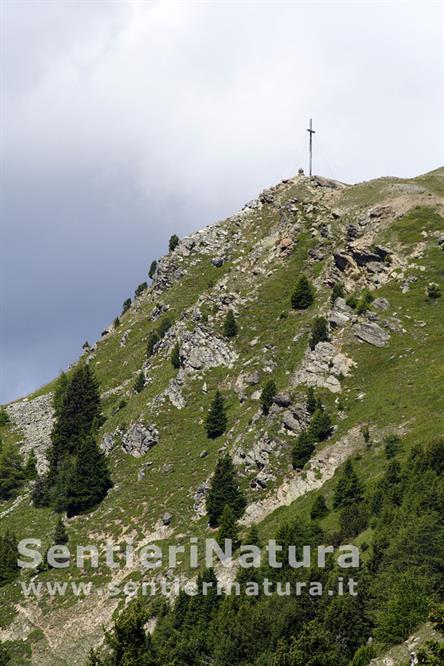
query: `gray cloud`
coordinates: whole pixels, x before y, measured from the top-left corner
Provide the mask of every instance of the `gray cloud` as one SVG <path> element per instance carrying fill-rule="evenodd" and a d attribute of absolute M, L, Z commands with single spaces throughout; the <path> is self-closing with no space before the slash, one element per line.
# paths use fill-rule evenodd
<path fill-rule="evenodd" d="M 122 301 L 144 277 L 151 259 L 164 253 L 170 233 L 184 234 L 235 211 L 262 188 L 294 172 L 306 162 L 306 124 L 309 116 L 315 119 L 315 172 L 352 182 L 382 175 L 413 176 L 443 163 L 442 14 L 438 3 L 303 3 L 186 3 L 44 2 L 38 1 L 3 4 L 1 217 L 3 246 L 2 269 L 2 369 L 0 401 L 28 392 L 49 379 L 77 355 L 85 338 L 94 339 L 119 310 Z"/>

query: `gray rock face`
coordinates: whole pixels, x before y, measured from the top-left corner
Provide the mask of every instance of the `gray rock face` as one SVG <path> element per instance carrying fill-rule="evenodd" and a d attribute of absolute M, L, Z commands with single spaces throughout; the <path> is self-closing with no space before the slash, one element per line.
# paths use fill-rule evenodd
<path fill-rule="evenodd" d="M 373 306 L 381 310 L 386 310 L 388 309 L 390 305 L 389 301 L 385 298 L 381 297 L 377 297 L 373 302 Z"/>
<path fill-rule="evenodd" d="M 234 453 L 233 458 L 233 464 L 245 466 L 247 472 L 253 471 L 262 470 L 268 465 L 270 455 L 280 447 L 280 443 L 278 441 L 271 439 L 265 432 L 253 445 L 250 449 L 246 450 L 239 446 Z"/>
<path fill-rule="evenodd" d="M 151 466 L 153 465 L 152 461 L 146 461 L 140 468 L 138 472 L 138 481 L 140 481 L 145 478 L 146 474 Z"/>
<path fill-rule="evenodd" d="M 165 512 L 162 517 L 162 522 L 164 526 L 170 525 L 171 522 L 173 517 L 171 513 L 167 512 Z"/>
<path fill-rule="evenodd" d="M 197 326 L 193 332 L 187 331 L 182 335 L 180 354 L 182 367 L 194 370 L 203 370 L 224 365 L 230 367 L 236 359 L 236 355 L 230 348 L 224 340 L 213 335 L 201 326 Z"/>
<path fill-rule="evenodd" d="M 338 328 L 342 326 L 352 319 L 353 313 L 352 309 L 348 306 L 343 298 L 340 297 L 336 299 L 333 307 L 328 316 L 329 322 L 333 328 Z"/>
<path fill-rule="evenodd" d="M 314 350 L 307 350 L 300 369 L 293 375 L 292 384 L 295 386 L 302 384 L 313 387 L 322 387 L 327 388 L 334 393 L 340 393 L 341 387 L 338 375 L 347 375 L 355 364 L 352 359 L 342 353 L 337 351 L 332 343 L 328 342 L 319 342 Z"/>
<path fill-rule="evenodd" d="M 20 445 L 20 451 L 26 458 L 32 450 L 36 456 L 37 469 L 39 473 L 43 473 L 47 470 L 46 451 L 51 442 L 50 438 L 53 425 L 54 415 L 53 405 L 52 403 L 54 394 L 50 393 L 31 400 L 26 399 L 7 405 L 6 410 L 14 427 L 20 430 L 23 434 L 24 438 Z"/>
<path fill-rule="evenodd" d="M 280 393 L 276 394 L 273 400 L 274 404 L 278 406 L 279 407 L 284 407 L 282 408 L 289 407 L 291 404 L 291 397 L 286 393 Z"/>
<path fill-rule="evenodd" d="M 122 447 L 126 452 L 135 457 L 139 457 L 147 452 L 159 442 L 159 433 L 157 429 L 154 425 L 145 425 L 142 423 L 134 423 L 122 437 Z"/>
<path fill-rule="evenodd" d="M 354 325 L 354 333 L 357 338 L 377 347 L 384 347 L 388 342 L 390 338 L 389 334 L 384 331 L 379 325 L 373 322 L 365 322 Z"/>
<path fill-rule="evenodd" d="M 112 450 L 113 449 L 115 444 L 114 433 L 109 433 L 104 435 L 100 443 L 99 447 L 102 452 L 106 455 L 110 455 L 109 454 Z"/>

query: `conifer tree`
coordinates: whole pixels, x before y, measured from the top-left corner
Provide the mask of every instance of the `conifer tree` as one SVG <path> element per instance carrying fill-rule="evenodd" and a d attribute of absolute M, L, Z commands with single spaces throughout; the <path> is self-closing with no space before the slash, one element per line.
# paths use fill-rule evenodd
<path fill-rule="evenodd" d="M 245 544 L 254 546 L 261 547 L 261 542 L 258 529 L 256 524 L 253 524 L 249 530 L 245 539 Z"/>
<path fill-rule="evenodd" d="M 2 426 L 6 425 L 10 422 L 10 418 L 5 408 L 1 406 L 0 411 L 0 426 Z"/>
<path fill-rule="evenodd" d="M 67 374 L 62 371 L 57 380 L 54 392 L 53 398 L 53 402 L 54 414 L 56 418 L 59 418 L 63 402 L 67 387 L 69 382 Z"/>
<path fill-rule="evenodd" d="M 227 504 L 224 508 L 220 520 L 217 541 L 223 549 L 225 545 L 225 539 L 231 540 L 233 553 L 236 550 L 239 544 L 239 530 L 234 512 L 231 506 Z"/>
<path fill-rule="evenodd" d="M 122 309 L 121 314 L 123 315 L 130 309 L 132 302 L 131 298 L 127 298 L 124 302 L 122 306 Z"/>
<path fill-rule="evenodd" d="M 151 263 L 148 274 L 150 279 L 153 279 L 157 268 L 157 261 L 155 260 L 154 259 Z"/>
<path fill-rule="evenodd" d="M 11 662 L 11 658 L 9 654 L 9 652 L 6 646 L 1 642 L 0 643 L 0 666 L 8 666 Z"/>
<path fill-rule="evenodd" d="M 355 503 L 361 502 L 364 497 L 364 489 L 353 467 L 352 462 L 348 460 L 338 481 L 335 491 L 333 501 L 333 507 L 335 508 L 343 507 Z"/>
<path fill-rule="evenodd" d="M 133 389 L 136 393 L 141 393 L 145 386 L 145 377 L 143 371 L 141 371 L 138 375 L 134 384 Z"/>
<path fill-rule="evenodd" d="M 145 290 L 146 292 L 147 286 L 148 286 L 146 281 L 140 284 L 139 284 L 135 291 L 135 297 L 139 297 Z"/>
<path fill-rule="evenodd" d="M 178 342 L 177 341 L 172 350 L 170 358 L 172 366 L 177 369 L 181 367 L 180 350 L 180 343 Z"/>
<path fill-rule="evenodd" d="M 311 416 L 315 411 L 318 405 L 318 400 L 317 400 L 315 395 L 314 388 L 313 387 L 309 387 L 307 391 L 306 398 L 306 404 L 307 410 Z"/>
<path fill-rule="evenodd" d="M 26 477 L 24 471 L 20 454 L 14 445 L 4 445 L 0 454 L 0 499 L 8 500 L 16 496 Z"/>
<path fill-rule="evenodd" d="M 145 624 L 148 618 L 146 612 L 139 601 L 137 601 L 126 608 L 125 612 L 120 615 L 115 622 L 113 632 L 105 634 L 106 641 L 111 651 L 111 656 L 106 662 L 106 666 L 157 666 L 158 662 L 155 658 L 154 652 L 150 635 L 145 630 Z"/>
<path fill-rule="evenodd" d="M 244 511 L 246 504 L 245 498 L 239 487 L 232 461 L 229 455 L 219 458 L 207 497 L 206 506 L 209 519 L 209 523 L 211 527 L 217 527 L 223 512 L 225 506 L 228 505 L 232 508 L 235 518 L 240 518 Z"/>
<path fill-rule="evenodd" d="M 38 508 L 42 508 L 50 505 L 49 489 L 49 485 L 47 477 L 38 475 L 35 481 L 32 491 L 32 500 L 34 507 Z"/>
<path fill-rule="evenodd" d="M 305 275 L 301 275 L 297 283 L 294 291 L 291 298 L 291 304 L 294 309 L 302 310 L 306 309 L 313 303 L 314 299 L 314 291 L 308 280 Z"/>
<path fill-rule="evenodd" d="M 313 437 L 309 431 L 303 431 L 298 437 L 293 447 L 292 454 L 292 463 L 294 469 L 302 469 L 310 458 L 315 448 Z"/>
<path fill-rule="evenodd" d="M 314 441 L 323 441 L 331 435 L 332 431 L 332 425 L 331 418 L 328 412 L 324 410 L 321 406 L 318 406 L 313 415 L 309 427 L 309 431 Z"/>
<path fill-rule="evenodd" d="M 206 427 L 207 437 L 210 439 L 215 439 L 225 432 L 227 425 L 227 420 L 224 403 L 224 399 L 219 390 L 217 390 L 209 410 L 206 420 Z"/>
<path fill-rule="evenodd" d="M 269 380 L 265 385 L 262 391 L 261 396 L 261 403 L 263 414 L 267 415 L 273 403 L 273 401 L 277 391 L 275 382 L 273 380 Z"/>
<path fill-rule="evenodd" d="M 225 317 L 223 331 L 224 336 L 228 338 L 235 337 L 238 332 L 238 326 L 232 310 L 230 308 L 227 312 Z"/>
<path fill-rule="evenodd" d="M 113 323 L 114 328 L 118 328 L 119 327 L 121 322 L 120 323 L 120 319 L 117 315 L 114 320 Z"/>
<path fill-rule="evenodd" d="M 67 513 L 68 517 L 89 511 L 100 503 L 106 495 L 112 484 L 104 454 L 98 448 L 94 435 L 90 434 L 85 436 L 80 444 L 75 459 L 75 463 L 67 494 Z"/>
<path fill-rule="evenodd" d="M 172 253 L 179 243 L 179 237 L 175 234 L 174 234 L 170 237 L 169 242 L 169 251 Z"/>
<path fill-rule="evenodd" d="M 68 534 L 62 518 L 63 517 L 59 516 L 54 532 L 53 541 L 55 545 L 66 545 L 69 540 Z"/>
<path fill-rule="evenodd" d="M 320 316 L 315 318 L 312 325 L 311 334 L 309 342 L 310 349 L 313 351 L 318 343 L 324 341 L 328 341 L 329 339 L 328 323 L 325 317 Z"/>
<path fill-rule="evenodd" d="M 326 515 L 328 514 L 328 509 L 324 495 L 319 495 L 315 500 L 312 507 L 310 514 L 311 519 L 314 520 L 322 519 Z"/>
<path fill-rule="evenodd" d="M 19 570 L 17 562 L 18 557 L 17 542 L 16 535 L 8 531 L 4 535 L 0 537 L 0 586 L 4 585 L 13 580 L 17 577 Z"/>
<path fill-rule="evenodd" d="M 37 476 L 37 463 L 36 456 L 34 450 L 31 450 L 28 456 L 28 458 L 24 467 L 24 474 L 26 479 L 31 480 L 35 480 Z"/>

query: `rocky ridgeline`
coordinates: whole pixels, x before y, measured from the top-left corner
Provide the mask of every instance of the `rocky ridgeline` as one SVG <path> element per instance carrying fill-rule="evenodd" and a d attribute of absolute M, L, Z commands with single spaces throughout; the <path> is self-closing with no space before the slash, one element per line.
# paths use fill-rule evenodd
<path fill-rule="evenodd" d="M 36 454 L 37 468 L 40 473 L 45 471 L 47 466 L 46 457 L 46 451 L 50 443 L 50 437 L 53 425 L 53 420 L 54 412 L 52 402 L 52 393 L 50 393 L 31 400 L 26 399 L 7 405 L 6 409 L 13 425 L 23 438 L 20 444 L 20 451 L 26 458 L 32 450 Z"/>

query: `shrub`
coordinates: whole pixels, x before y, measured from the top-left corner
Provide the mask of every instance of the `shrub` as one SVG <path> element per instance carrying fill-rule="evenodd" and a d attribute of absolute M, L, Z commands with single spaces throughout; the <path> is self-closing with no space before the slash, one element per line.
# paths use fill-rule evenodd
<path fill-rule="evenodd" d="M 367 426 L 366 424 L 361 427 L 361 433 L 363 437 L 365 443 L 368 448 L 370 445 L 370 433 L 368 425 Z"/>
<path fill-rule="evenodd" d="M 169 251 L 172 253 L 179 243 L 179 237 L 175 234 L 174 234 L 170 237 L 169 242 Z"/>
<path fill-rule="evenodd" d="M 344 288 L 342 283 L 339 282 L 334 284 L 331 294 L 330 299 L 332 306 L 335 302 L 337 298 L 341 297 L 342 299 L 344 296 Z"/>
<path fill-rule="evenodd" d="M 122 306 L 122 315 L 124 314 L 130 309 L 132 302 L 130 298 L 127 298 L 124 302 Z"/>
<path fill-rule="evenodd" d="M 302 469 L 310 458 L 315 448 L 313 437 L 309 431 L 302 431 L 293 447 L 292 454 L 292 464 L 294 469 Z"/>
<path fill-rule="evenodd" d="M 397 454 L 399 450 L 400 446 L 400 441 L 401 443 L 400 437 L 394 434 L 389 434 L 384 439 L 384 446 L 385 444 L 384 450 L 386 458 L 389 459 L 394 458 Z"/>
<path fill-rule="evenodd" d="M 372 645 L 363 645 L 357 649 L 349 666 L 367 666 L 373 658 L 377 656 L 375 649 Z"/>
<path fill-rule="evenodd" d="M 428 284 L 426 291 L 427 296 L 428 298 L 433 300 L 437 299 L 441 297 L 441 292 L 438 285 L 434 283 L 433 283 L 429 285 Z"/>
<path fill-rule="evenodd" d="M 307 308 L 313 303 L 314 299 L 314 291 L 308 280 L 305 275 L 301 275 L 297 283 L 294 291 L 291 297 L 291 304 L 294 309 L 302 310 Z"/>
<path fill-rule="evenodd" d="M 341 535 L 344 539 L 354 538 L 364 530 L 365 530 L 368 524 L 368 511 L 364 503 L 360 503 L 347 505 L 341 510 L 339 517 L 339 523 Z"/>
<path fill-rule="evenodd" d="M 170 358 L 171 363 L 173 367 L 177 369 L 180 368 L 181 364 L 180 355 L 180 345 L 178 341 L 174 346 L 171 353 Z"/>
<path fill-rule="evenodd" d="M 3 426 L 9 423 L 10 421 L 9 415 L 8 414 L 5 408 L 1 407 L 3 408 L 0 408 L 0 426 Z"/>
<path fill-rule="evenodd" d="M 224 322 L 223 332 L 224 336 L 228 338 L 235 337 L 238 332 L 238 326 L 232 310 L 228 310 Z"/>
<path fill-rule="evenodd" d="M 114 320 L 113 324 L 114 328 L 115 328 L 119 327 L 121 322 L 120 321 L 119 317 L 117 316 Z"/>
<path fill-rule="evenodd" d="M 139 284 L 135 291 L 135 297 L 137 297 L 141 295 L 147 288 L 147 283 L 146 281 L 140 284 Z"/>
<path fill-rule="evenodd" d="M 125 408 L 127 404 L 127 401 L 125 399 L 121 399 L 118 405 L 118 409 L 121 410 Z"/>
<path fill-rule="evenodd" d="M 265 385 L 262 391 L 261 396 L 261 402 L 262 410 L 264 414 L 268 414 L 274 398 L 276 394 L 276 385 L 273 380 L 269 380 Z"/>
<path fill-rule="evenodd" d="M 328 323 L 325 317 L 320 316 L 315 318 L 312 325 L 311 334 L 309 342 L 310 349 L 314 350 L 317 344 L 322 341 L 328 341 L 329 339 Z"/>
<path fill-rule="evenodd" d="M 150 279 L 153 279 L 157 268 L 157 261 L 155 260 L 154 259 L 151 263 L 148 274 Z"/>
<path fill-rule="evenodd" d="M 154 354 L 155 349 L 155 345 L 160 341 L 160 337 L 157 331 L 158 330 L 154 330 L 152 331 L 151 331 L 148 337 L 147 348 L 147 356 L 150 357 Z"/>
<path fill-rule="evenodd" d="M 160 338 L 163 338 L 171 327 L 173 322 L 172 321 L 170 317 L 164 317 L 166 318 L 162 319 L 158 327 L 158 333 Z"/>
<path fill-rule="evenodd" d="M 143 389 L 145 385 L 145 377 L 143 372 L 141 371 L 138 376 L 134 384 L 133 388 L 136 393 L 140 393 Z"/>

